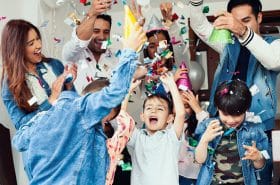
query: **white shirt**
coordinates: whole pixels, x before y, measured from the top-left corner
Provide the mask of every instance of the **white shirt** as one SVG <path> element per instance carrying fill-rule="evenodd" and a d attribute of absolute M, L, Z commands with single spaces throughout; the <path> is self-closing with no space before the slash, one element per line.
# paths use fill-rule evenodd
<path fill-rule="evenodd" d="M 181 141 L 177 138 L 173 125 L 169 128 L 164 130 L 158 131 L 152 135 L 149 135 L 145 129 L 140 130 L 136 128 L 134 130 L 131 138 L 128 143 L 128 147 L 132 149 L 131 158 L 132 162 L 131 185 L 179 185 L 178 162 L 178 158 L 180 145 Z"/>
<path fill-rule="evenodd" d="M 257 34 L 250 28 L 249 31 L 243 40 L 241 39 L 237 39 L 240 43 L 248 48 L 248 49 L 265 68 L 269 70 L 280 71 L 280 39 L 275 40 L 270 44 L 265 41 L 261 36 Z M 211 43 L 208 39 L 210 38 L 213 28 L 214 28 L 212 24 L 208 22 L 206 16 L 202 13 L 202 9 L 203 5 L 201 0 L 191 0 L 190 13 L 190 23 L 192 28 L 198 37 L 208 45 L 219 53 L 221 54 L 226 45 L 222 43 Z"/>
<path fill-rule="evenodd" d="M 110 49 L 107 49 L 105 53 L 102 54 L 98 62 L 98 65 L 91 51 L 87 47 L 90 41 L 91 40 L 84 41 L 79 39 L 76 34 L 76 29 L 74 29 L 71 40 L 66 43 L 63 47 L 62 56 L 64 62 L 69 63 L 77 63 L 78 65 L 77 79 L 73 82 L 78 93 L 81 94 L 82 90 L 91 82 L 96 79 L 102 77 L 111 79 L 113 69 L 117 66 L 118 62 L 118 58 L 112 53 Z"/>

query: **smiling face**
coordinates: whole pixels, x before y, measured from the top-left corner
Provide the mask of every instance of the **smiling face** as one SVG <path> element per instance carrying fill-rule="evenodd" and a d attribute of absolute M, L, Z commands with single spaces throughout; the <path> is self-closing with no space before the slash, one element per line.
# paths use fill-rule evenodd
<path fill-rule="evenodd" d="M 260 12 L 257 16 L 257 17 L 255 16 L 252 10 L 252 7 L 248 5 L 242 5 L 234 7 L 231 11 L 232 15 L 244 25 L 249 27 L 255 32 L 259 34 L 260 34 L 259 28 L 262 21 L 262 15 Z"/>
<path fill-rule="evenodd" d="M 226 114 L 220 110 L 219 111 L 219 115 L 221 122 L 225 124 L 227 127 L 231 128 L 235 128 L 242 124 L 245 118 L 245 113 L 242 114 L 237 116 L 234 116 Z"/>
<path fill-rule="evenodd" d="M 157 53 L 157 49 L 159 45 L 159 43 L 160 41 L 167 40 L 167 39 L 163 33 L 161 31 L 160 33 L 156 33 L 156 34 L 148 38 L 148 40 L 149 44 L 147 48 L 148 50 L 148 54 L 151 59 L 153 59 L 155 56 L 156 51 Z"/>
<path fill-rule="evenodd" d="M 158 97 L 152 97 L 145 102 L 143 113 L 141 113 L 141 120 L 144 121 L 148 131 L 151 134 L 155 133 L 156 131 L 165 129 L 168 123 L 170 123 L 173 119 L 173 115 L 169 113 L 168 103 L 165 100 Z"/>
<path fill-rule="evenodd" d="M 106 41 L 110 36 L 110 23 L 107 21 L 103 19 L 99 18 L 97 18 L 94 23 L 93 33 L 91 41 L 89 45 L 89 47 L 93 53 L 100 53 L 100 54 L 105 52 L 107 50 L 105 49 L 101 49 L 101 48 L 103 41 Z"/>
<path fill-rule="evenodd" d="M 27 62 L 27 64 L 26 64 L 28 68 L 33 68 L 31 67 L 36 65 L 35 64 L 39 63 L 42 59 L 41 49 L 42 47 L 42 43 L 40 38 L 36 31 L 34 29 L 30 29 L 28 32 L 27 40 L 25 48 L 25 58 Z"/>

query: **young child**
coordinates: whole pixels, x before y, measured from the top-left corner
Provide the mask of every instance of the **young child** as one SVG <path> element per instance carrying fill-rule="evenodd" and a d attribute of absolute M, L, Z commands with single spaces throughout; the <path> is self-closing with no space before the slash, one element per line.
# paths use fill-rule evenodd
<path fill-rule="evenodd" d="M 42 112 L 29 122 L 20 128 L 13 139 L 13 144 L 17 150 L 24 152 L 27 160 L 27 172 L 31 175 L 30 184 L 73 184 L 77 185 L 94 184 L 105 184 L 106 169 L 105 166 L 99 166 L 110 159 L 105 155 L 106 145 L 98 142 L 95 128 L 110 111 L 113 108 L 120 104 L 127 93 L 131 80 L 136 68 L 138 55 L 135 51 L 145 42 L 146 38 L 142 28 L 136 26 L 130 37 L 124 43 L 124 50 L 122 50 L 120 57 L 120 62 L 112 78 L 109 86 L 104 88 L 100 92 L 89 93 L 84 96 L 80 97 L 77 93 L 68 91 L 63 92 L 54 106 L 46 112 Z"/>
<path fill-rule="evenodd" d="M 172 75 L 170 74 L 164 74 L 160 79 L 170 90 L 175 108 L 175 114 L 174 124 L 172 124 L 170 128 L 166 128 L 169 123 L 173 123 L 172 104 L 167 97 L 155 94 L 147 97 L 143 105 L 143 113 L 141 113 L 141 120 L 145 122 L 146 128 L 141 130 L 134 128 L 132 136 L 128 144 L 128 148 L 131 148 L 132 168 L 131 181 L 131 185 L 178 185 L 178 156 L 180 145 L 180 137 L 182 133 L 185 115 L 184 106 L 177 88 Z"/>
<path fill-rule="evenodd" d="M 235 80 L 231 81 L 223 82 L 217 89 L 215 93 L 214 102 L 218 110 L 219 114 L 218 118 L 206 120 L 199 124 L 196 130 L 196 134 L 201 138 L 196 149 L 195 156 L 196 161 L 203 164 L 197 180 L 197 185 L 214 184 L 235 184 L 256 185 L 257 181 L 256 174 L 258 170 L 262 170 L 266 162 L 265 157 L 267 160 L 268 141 L 267 137 L 259 123 L 253 123 L 245 119 L 245 114 L 251 104 L 252 96 L 248 88 L 245 83 L 239 80 Z"/>
<path fill-rule="evenodd" d="M 197 141 L 194 136 L 194 134 L 197 124 L 201 123 L 205 119 L 209 118 L 209 113 L 202 109 L 199 103 L 198 95 L 195 96 L 191 90 L 181 91 L 180 92 L 185 108 L 186 115 L 185 119 L 184 130 L 181 147 L 180 146 L 179 161 L 179 185 L 194 185 L 198 176 L 200 169 L 201 165 L 196 162 L 194 156 L 194 152 L 198 142 Z"/>

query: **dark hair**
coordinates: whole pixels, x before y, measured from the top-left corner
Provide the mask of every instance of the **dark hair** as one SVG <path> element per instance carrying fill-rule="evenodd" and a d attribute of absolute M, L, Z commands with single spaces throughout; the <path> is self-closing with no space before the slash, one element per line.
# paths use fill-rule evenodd
<path fill-rule="evenodd" d="M 243 81 L 239 80 L 231 80 L 229 81 L 223 82 L 223 83 L 219 85 L 215 93 L 214 102 L 216 107 L 220 110 L 225 114 L 236 116 L 238 116 L 244 113 L 250 108 L 251 104 L 252 97 L 251 93 L 249 89 Z"/>
<path fill-rule="evenodd" d="M 95 92 L 99 91 L 103 88 L 107 86 L 109 86 L 110 83 L 108 79 L 106 78 L 99 78 L 101 79 L 97 79 L 93 81 L 89 84 L 82 90 L 82 94 L 85 94 L 91 92 Z"/>
<path fill-rule="evenodd" d="M 148 100 L 155 99 L 159 99 L 163 100 L 167 103 L 168 107 L 168 110 L 169 114 L 172 113 L 173 109 L 173 104 L 172 102 L 168 97 L 161 94 L 152 94 L 148 96 L 147 97 L 144 101 L 143 104 L 143 111 L 145 108 L 146 103 Z"/>
<path fill-rule="evenodd" d="M 1 41 L 1 49 L 3 68 L 1 82 L 3 86 L 4 79 L 7 80 L 8 87 L 16 103 L 20 109 L 26 112 L 30 112 L 34 111 L 39 108 L 37 104 L 32 105 L 32 106 L 28 104 L 28 100 L 32 98 L 32 94 L 30 90 L 27 85 L 25 75 L 27 73 L 28 69 L 26 65 L 25 50 L 28 37 L 28 32 L 33 29 L 41 40 L 41 36 L 38 28 L 31 23 L 27 21 L 20 19 L 14 19 L 7 22 L 2 32 Z M 43 55 L 43 61 L 48 62 L 48 60 Z"/>
<path fill-rule="evenodd" d="M 262 11 L 262 5 L 260 1 L 261 0 L 230 0 L 228 3 L 227 7 L 227 11 L 230 12 L 232 11 L 232 9 L 238 6 L 243 5 L 248 5 L 252 7 L 253 14 L 254 14 L 257 19 L 258 14 Z"/>
<path fill-rule="evenodd" d="M 168 31 L 164 30 L 154 30 L 146 33 L 147 39 L 148 39 L 156 34 L 158 34 L 162 33 L 166 38 L 168 46 L 168 48 L 172 53 L 173 51 L 173 56 L 174 54 L 174 52 L 170 37 Z M 173 68 L 173 64 L 175 63 L 174 58 L 174 56 L 170 58 L 169 58 L 164 65 L 164 66 L 168 68 L 168 70 L 172 70 Z M 146 48 L 143 50 L 144 58 L 149 57 L 151 59 L 152 59 L 148 52 L 148 48 Z"/>
<path fill-rule="evenodd" d="M 108 22 L 109 22 L 110 26 L 110 30 L 111 29 L 112 21 L 112 19 L 110 15 L 106 14 L 100 14 L 98 15 L 97 15 L 96 19 L 102 19 Z"/>

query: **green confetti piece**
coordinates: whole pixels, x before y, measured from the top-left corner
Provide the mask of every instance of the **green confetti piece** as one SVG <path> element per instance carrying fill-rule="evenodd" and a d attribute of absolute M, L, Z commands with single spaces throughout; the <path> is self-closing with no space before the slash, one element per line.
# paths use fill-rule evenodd
<path fill-rule="evenodd" d="M 189 145 L 193 147 L 196 147 L 198 145 L 198 141 L 196 140 L 191 137 L 189 137 Z"/>
<path fill-rule="evenodd" d="M 209 13 L 209 6 L 204 6 L 203 9 L 203 13 Z"/>
<path fill-rule="evenodd" d="M 121 164 L 122 171 L 131 171 L 132 169 L 132 165 L 128 162 L 126 163 Z"/>
<path fill-rule="evenodd" d="M 184 25 L 184 27 L 182 27 L 180 31 L 180 35 L 182 35 L 186 33 L 187 33 L 187 29 Z"/>

